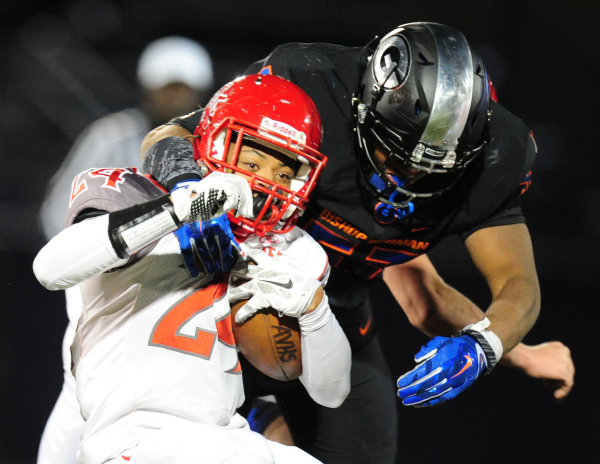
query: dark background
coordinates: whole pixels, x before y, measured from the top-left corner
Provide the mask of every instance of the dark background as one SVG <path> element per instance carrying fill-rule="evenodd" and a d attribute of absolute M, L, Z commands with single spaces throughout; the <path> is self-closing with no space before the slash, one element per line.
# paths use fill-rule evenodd
<path fill-rule="evenodd" d="M 62 384 L 60 349 L 66 318 L 63 294 L 46 291 L 36 281 L 31 270 L 32 259 L 45 242 L 37 224 L 37 214 L 46 184 L 83 128 L 98 117 L 134 104 L 136 60 L 145 43 L 165 35 L 180 34 L 199 40 L 213 56 L 217 87 L 241 74 L 249 63 L 265 57 L 276 45 L 287 42 L 332 42 L 357 47 L 403 23 L 422 20 L 441 22 L 461 30 L 483 55 L 502 104 L 533 128 L 540 151 L 534 170 L 533 184 L 522 200 L 533 239 L 543 298 L 541 317 L 525 341 L 531 344 L 557 339 L 571 347 L 577 370 L 576 385 L 569 398 L 557 405 L 539 382 L 502 366 L 452 402 L 438 408 L 415 410 L 400 406 L 400 462 L 479 463 L 598 462 L 600 403 L 595 392 L 600 379 L 595 361 L 599 320 L 597 309 L 600 219 L 598 80 L 600 76 L 599 10 L 597 0 L 571 2 L 554 0 L 453 1 L 315 0 L 128 1 L 92 0 L 41 3 L 4 0 L 0 7 L 0 464 L 34 463 L 40 435 Z M 412 357 L 426 339 L 410 326 L 383 285 L 376 286 L 373 295 L 380 334 L 395 376 L 412 367 Z M 490 298 L 484 283 L 471 264 L 458 239 L 449 239 L 431 254 L 444 278 L 485 308 Z"/>

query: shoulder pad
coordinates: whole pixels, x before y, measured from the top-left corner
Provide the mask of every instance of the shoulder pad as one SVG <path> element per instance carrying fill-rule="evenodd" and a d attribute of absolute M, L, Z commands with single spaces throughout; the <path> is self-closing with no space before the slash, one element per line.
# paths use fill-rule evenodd
<path fill-rule="evenodd" d="M 145 202 L 164 194 L 161 188 L 150 179 L 139 174 L 136 168 L 91 168 L 77 175 L 71 185 L 71 189 L 69 193 L 69 205 L 63 227 L 71 226 L 80 212 L 87 209 L 92 209 L 109 212 L 115 211 Z"/>

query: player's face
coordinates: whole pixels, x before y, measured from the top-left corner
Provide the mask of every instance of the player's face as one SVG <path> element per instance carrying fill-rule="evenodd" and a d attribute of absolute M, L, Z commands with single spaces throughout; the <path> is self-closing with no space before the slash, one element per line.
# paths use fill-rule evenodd
<path fill-rule="evenodd" d="M 385 165 L 384 171 L 387 177 L 393 182 L 393 179 L 389 177 L 390 175 L 399 177 L 402 179 L 408 181 L 402 186 L 406 187 L 412 184 L 427 173 L 401 161 L 401 160 L 393 156 L 388 162 L 388 152 L 381 146 L 377 144 L 374 149 L 375 161 L 379 169 Z"/>
<path fill-rule="evenodd" d="M 295 175 L 295 161 L 291 158 L 273 149 L 248 141 L 244 141 L 239 154 L 236 166 L 250 173 L 255 174 L 280 185 L 287 188 L 291 187 L 291 181 Z M 233 156 L 234 144 L 230 145 L 229 159 Z M 241 173 L 237 172 L 235 173 L 250 180 L 250 177 Z"/>

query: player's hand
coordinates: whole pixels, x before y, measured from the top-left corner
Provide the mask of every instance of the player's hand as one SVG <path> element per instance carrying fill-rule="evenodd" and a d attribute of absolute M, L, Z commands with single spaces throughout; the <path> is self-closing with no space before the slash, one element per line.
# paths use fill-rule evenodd
<path fill-rule="evenodd" d="M 542 379 L 545 386 L 554 390 L 554 396 L 557 401 L 562 401 L 570 392 L 574 384 L 575 369 L 569 348 L 559 341 L 554 341 L 531 346 L 520 344 L 502 358 L 502 363 L 511 367 L 518 368 L 530 377 Z"/>
<path fill-rule="evenodd" d="M 249 182 L 240 176 L 215 171 L 201 180 L 193 179 L 177 183 L 170 194 L 175 212 L 181 222 L 209 221 L 232 210 L 237 214 L 249 218 L 253 218 L 253 197 Z"/>
<path fill-rule="evenodd" d="M 260 309 L 272 308 L 278 311 L 280 315 L 285 315 L 298 318 L 307 311 L 321 283 L 302 269 L 299 263 L 292 258 L 284 256 L 269 257 L 261 250 L 253 250 L 249 254 L 245 265 L 233 270 L 230 277 L 235 281 L 239 279 L 249 281 L 238 286 L 230 285 L 229 296 L 230 303 L 245 299 L 251 298 L 236 314 L 236 322 L 241 324 Z"/>
<path fill-rule="evenodd" d="M 200 273 L 222 273 L 229 272 L 235 264 L 240 254 L 240 247 L 232 233 L 227 215 L 223 215 L 210 221 L 196 222 L 184 225 L 174 233 L 179 241 L 181 252 L 185 263 L 192 277 L 196 277 Z"/>
<path fill-rule="evenodd" d="M 437 405 L 455 397 L 471 385 L 487 367 L 487 359 L 479 343 L 468 334 L 455 337 L 436 337 L 422 347 L 415 357 L 415 362 L 419 363 L 415 368 L 399 378 L 397 382 L 399 388 L 398 395 L 403 401 L 403 405 L 420 407 Z"/>

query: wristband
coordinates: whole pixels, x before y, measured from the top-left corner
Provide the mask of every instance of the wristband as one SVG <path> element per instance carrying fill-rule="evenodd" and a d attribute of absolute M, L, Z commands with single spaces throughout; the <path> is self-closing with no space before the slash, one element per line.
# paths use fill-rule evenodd
<path fill-rule="evenodd" d="M 168 234 L 178 229 L 182 225 L 177 216 L 168 195 L 164 195 L 156 199 L 114 212 L 109 213 L 109 236 L 112 246 L 119 257 L 123 259 Z"/>
<path fill-rule="evenodd" d="M 470 336 L 476 340 L 481 346 L 487 359 L 487 365 L 486 374 L 489 374 L 493 369 L 502 356 L 503 352 L 502 342 L 496 334 L 487 328 L 491 323 L 486 316 L 483 320 L 475 324 L 469 324 L 456 335 L 461 335 L 465 334 Z"/>

